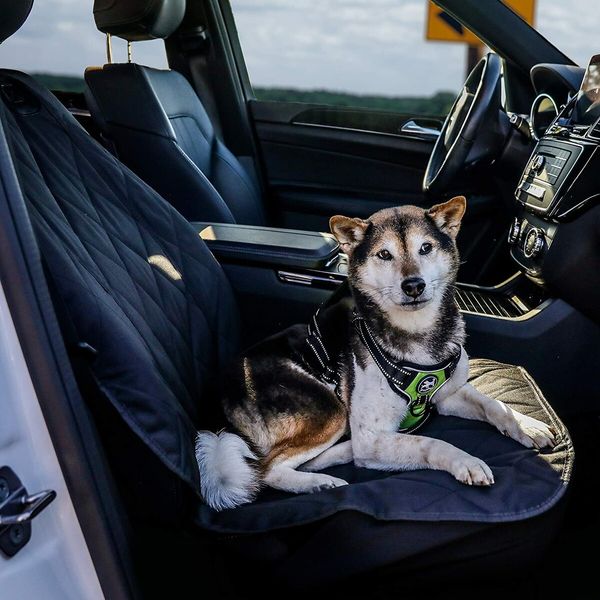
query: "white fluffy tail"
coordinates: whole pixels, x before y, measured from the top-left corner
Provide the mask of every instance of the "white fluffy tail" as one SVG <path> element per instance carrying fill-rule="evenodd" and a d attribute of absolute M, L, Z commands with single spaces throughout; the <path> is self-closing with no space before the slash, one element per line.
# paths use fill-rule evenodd
<path fill-rule="evenodd" d="M 218 511 L 234 507 L 252 501 L 258 492 L 260 481 L 256 467 L 249 462 L 257 458 L 243 439 L 236 434 L 225 432 L 217 434 L 207 431 L 200 431 L 196 439 L 196 454 L 200 475 L 200 483 L 201 493 L 206 503 L 212 508 Z"/>

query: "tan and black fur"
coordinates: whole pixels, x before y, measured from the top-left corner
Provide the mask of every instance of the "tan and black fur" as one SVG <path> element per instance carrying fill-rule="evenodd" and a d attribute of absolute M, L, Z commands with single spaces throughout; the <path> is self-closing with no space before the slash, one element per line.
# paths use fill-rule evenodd
<path fill-rule="evenodd" d="M 302 350 L 306 336 L 306 326 L 296 325 L 266 340 L 246 352 L 228 375 L 223 405 L 227 419 L 237 434 L 200 432 L 197 446 L 202 492 L 207 502 L 216 509 L 228 508 L 251 500 L 261 484 L 285 491 L 304 493 L 345 485 L 345 481 L 317 471 L 327 467 L 352 461 L 359 467 L 386 470 L 437 469 L 447 471 L 458 480 L 469 485 L 492 485 L 495 479 L 486 463 L 443 441 L 416 435 L 401 434 L 396 431 L 408 408 L 405 399 L 393 392 L 352 326 L 348 307 L 339 305 L 333 320 L 342 339 L 340 398 L 332 386 L 320 380 L 303 359 Z M 461 196 L 427 210 L 411 206 L 382 210 L 365 220 L 336 216 L 330 220 L 331 229 L 349 258 L 349 281 L 357 311 L 364 318 L 380 346 L 394 358 L 420 364 L 436 364 L 450 357 L 464 342 L 464 323 L 454 301 L 454 286 L 460 260 L 455 242 L 467 202 Z M 438 413 L 486 421 L 528 447 L 553 446 L 554 434 L 547 426 L 481 394 L 468 383 L 468 359 L 464 350 L 454 374 L 434 397 Z M 336 444 L 347 433 L 351 439 Z"/>

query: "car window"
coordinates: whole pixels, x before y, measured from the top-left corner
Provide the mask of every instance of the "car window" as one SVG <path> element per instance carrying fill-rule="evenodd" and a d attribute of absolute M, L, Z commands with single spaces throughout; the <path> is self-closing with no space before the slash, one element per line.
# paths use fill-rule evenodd
<path fill-rule="evenodd" d="M 0 45 L 0 67 L 21 70 L 33 75 L 52 89 L 66 91 L 83 91 L 83 74 L 86 67 L 105 64 L 106 60 L 105 36 L 96 29 L 92 12 L 93 0 L 40 0 L 34 3 L 32 11 L 27 21 L 17 33 Z M 136 62 L 162 68 L 167 66 L 164 44 L 160 39 L 147 42 L 139 42 L 133 45 L 133 57 Z M 121 62 L 126 61 L 126 42 L 113 38 L 114 60 Z"/>
<path fill-rule="evenodd" d="M 440 116 L 447 113 L 465 78 L 466 60 L 466 45 L 461 43 L 425 41 L 426 18 L 429 7 L 425 0 L 296 0 L 290 3 L 279 0 L 230 0 L 248 72 L 256 97 L 260 100 L 295 101 Z"/>
<path fill-rule="evenodd" d="M 536 29 L 567 56 L 582 67 L 586 66 L 591 56 L 600 53 L 600 40 L 598 36 L 598 25 L 600 21 L 600 2 L 596 0 L 538 0 L 536 8 Z"/>

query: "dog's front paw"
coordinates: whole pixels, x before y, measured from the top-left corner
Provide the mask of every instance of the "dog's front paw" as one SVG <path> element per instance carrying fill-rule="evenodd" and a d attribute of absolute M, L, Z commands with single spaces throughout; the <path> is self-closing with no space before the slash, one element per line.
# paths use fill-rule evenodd
<path fill-rule="evenodd" d="M 548 426 L 544 423 L 534 418 L 521 414 L 515 415 L 515 421 L 513 425 L 505 430 L 504 433 L 529 448 L 553 448 L 557 443 L 557 435 L 554 429 Z"/>
<path fill-rule="evenodd" d="M 494 476 L 489 466 L 483 461 L 465 453 L 453 460 L 450 466 L 450 472 L 457 480 L 468 485 L 483 486 L 489 486 L 494 484 Z"/>
<path fill-rule="evenodd" d="M 312 473 L 312 485 L 310 490 L 307 490 L 311 493 L 313 493 L 342 486 L 349 485 L 345 480 L 328 475 L 320 473 Z"/>

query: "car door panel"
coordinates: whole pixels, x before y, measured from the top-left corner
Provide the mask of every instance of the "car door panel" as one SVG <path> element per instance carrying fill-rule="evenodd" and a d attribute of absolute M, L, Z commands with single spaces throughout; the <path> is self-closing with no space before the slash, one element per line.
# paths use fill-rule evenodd
<path fill-rule="evenodd" d="M 292 227 L 326 228 L 328 218 L 334 213 L 345 213 L 365 217 L 382 208 L 405 203 L 424 205 L 425 201 L 421 188 L 423 174 L 435 137 L 400 133 L 402 126 L 416 119 L 410 116 L 346 109 L 318 108 L 296 103 L 250 101 L 250 108 L 270 189 L 272 206 L 282 224 Z M 435 125 L 435 119 L 425 121 L 431 126 Z"/>

